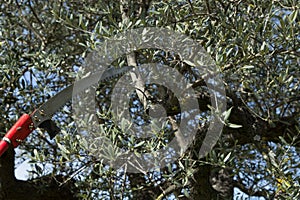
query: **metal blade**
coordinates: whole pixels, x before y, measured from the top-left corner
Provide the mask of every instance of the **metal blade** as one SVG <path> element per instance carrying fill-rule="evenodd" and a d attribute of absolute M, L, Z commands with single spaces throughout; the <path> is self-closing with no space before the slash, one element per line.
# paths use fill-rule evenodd
<path fill-rule="evenodd" d="M 103 73 L 100 79 L 99 78 L 101 74 L 99 71 L 99 73 L 95 73 L 78 81 L 62 90 L 43 104 L 31 114 L 31 117 L 35 127 L 37 127 L 41 125 L 44 121 L 51 119 L 51 116 L 58 110 L 67 102 L 71 100 L 72 96 L 74 93 L 76 94 L 88 88 L 92 85 L 120 76 L 131 70 L 134 67 L 130 66 L 124 66 L 126 67 L 118 68 L 113 68 L 115 67 L 110 68 Z M 76 87 L 74 89 L 74 85 L 75 83 Z M 75 89 L 77 90 L 72 90 Z"/>

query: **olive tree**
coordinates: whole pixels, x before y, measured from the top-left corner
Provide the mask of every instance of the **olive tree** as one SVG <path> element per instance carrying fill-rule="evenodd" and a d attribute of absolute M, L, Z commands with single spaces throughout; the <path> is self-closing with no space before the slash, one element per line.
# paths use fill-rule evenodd
<path fill-rule="evenodd" d="M 0 46 L 1 82 L 0 90 L 1 112 L 0 131 L 3 136 L 22 113 L 29 113 L 65 87 L 73 83 L 83 66 L 88 66 L 90 53 L 101 50 L 104 41 L 129 30 L 148 27 L 163 28 L 186 36 L 202 47 L 214 61 L 224 84 L 227 106 L 226 111 L 217 114 L 224 125 L 221 136 L 212 150 L 204 156 L 198 155 L 212 119 L 212 114 L 216 112 L 210 98 L 209 87 L 202 77 L 193 68 L 194 64 L 182 59 L 180 53 L 157 48 L 137 49 L 114 59 L 110 65 L 117 67 L 127 65 L 136 67 L 149 63 L 160 63 L 176 70 L 188 81 L 196 96 L 197 103 L 201 111 L 201 119 L 197 125 L 197 131 L 193 141 L 178 159 L 149 171 L 130 172 L 124 166 L 118 170 L 93 154 L 88 142 L 78 129 L 73 115 L 71 102 L 54 115 L 53 119 L 62 130 L 52 141 L 44 130 L 36 129 L 19 148 L 17 155 L 11 147 L 0 159 L 0 199 L 187 199 L 244 199 L 234 188 L 249 196 L 258 196 L 267 199 L 299 199 L 299 181 L 300 83 L 299 61 L 300 55 L 300 44 L 299 6 L 295 0 L 272 1 L 242 0 L 156 1 L 152 0 L 120 1 L 93 0 L 83 1 L 53 1 L 16 0 L 6 1 L 0 5 Z M 154 137 L 142 140 L 127 133 L 114 121 L 111 104 L 114 87 L 118 82 L 117 78 L 100 83 L 96 89 L 97 111 L 97 120 L 101 132 L 116 146 L 138 155 L 144 151 L 150 152 L 162 148 L 175 138 L 182 115 L 178 99 L 173 91 L 165 86 L 153 83 L 145 84 L 141 80 L 130 97 L 130 113 L 135 123 L 144 125 L 149 119 L 149 104 L 159 104 L 164 107 L 167 118 L 167 128 L 153 133 Z M 16 180 L 14 173 L 15 163 L 29 161 L 31 168 L 28 181 Z M 108 160 L 113 158 L 116 149 L 105 146 L 100 150 L 108 153 Z"/>

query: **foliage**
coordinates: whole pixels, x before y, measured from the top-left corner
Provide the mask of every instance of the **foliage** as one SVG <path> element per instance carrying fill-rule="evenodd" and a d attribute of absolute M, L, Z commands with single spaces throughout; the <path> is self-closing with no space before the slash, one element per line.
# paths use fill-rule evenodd
<path fill-rule="evenodd" d="M 206 87 L 193 72 L 189 63 L 184 62 L 173 52 L 166 52 L 156 49 L 146 49 L 135 51 L 137 65 L 153 62 L 169 65 L 188 77 L 198 96 L 199 106 L 204 113 L 195 142 L 181 158 L 165 168 L 140 175 L 127 173 L 126 169 L 115 170 L 91 154 L 88 143 L 76 129 L 69 104 L 53 117 L 63 131 L 51 141 L 43 130 L 36 130 L 19 148 L 25 152 L 17 156 L 17 161 L 30 160 L 31 166 L 30 179 L 43 182 L 39 177 L 63 175 L 60 186 L 74 180 L 78 190 L 77 194 L 80 199 L 139 199 L 146 196 L 150 199 L 179 198 L 205 199 L 228 198 L 233 194 L 231 186 L 238 188 L 250 196 L 259 196 L 269 199 L 298 199 L 300 188 L 299 183 L 300 75 L 299 69 L 300 57 L 300 20 L 299 6 L 295 0 L 270 1 L 245 0 L 217 1 L 206 0 L 192 1 L 179 0 L 153 1 L 148 0 L 122 1 L 91 0 L 85 1 L 45 1 L 23 0 L 21 1 L 8 1 L 0 5 L 0 62 L 1 68 L 0 99 L 1 103 L 0 110 L 2 114 L 0 125 L 3 135 L 22 113 L 29 113 L 59 91 L 73 82 L 88 53 L 100 47 L 103 40 L 126 30 L 141 27 L 164 27 L 187 35 L 202 45 L 215 61 L 222 74 L 223 80 L 226 87 L 228 110 L 224 115 L 225 127 L 221 138 L 215 148 L 204 158 L 197 157 L 202 139 L 210 120 L 210 102 Z M 128 135 L 111 120 L 109 100 L 116 79 L 102 84 L 97 91 L 99 104 L 98 118 L 101 123 L 101 130 L 110 137 L 114 144 L 138 153 L 141 149 L 147 151 L 162 147 L 164 143 L 174 136 L 172 127 L 159 132 L 154 140 L 142 141 Z M 132 113 L 137 119 L 148 119 L 142 103 L 133 103 L 139 100 L 138 94 L 133 94 L 131 105 L 137 111 Z M 147 85 L 146 88 L 152 97 L 162 98 L 169 91 L 161 90 L 162 94 L 158 93 L 156 85 Z M 229 189 L 218 186 L 218 177 L 222 177 L 221 172 L 228 181 Z M 127 65 L 128 59 L 125 55 L 111 64 L 117 66 Z M 171 109 L 176 107 L 176 101 L 167 98 L 163 104 Z M 180 116 L 177 109 L 167 110 L 174 116 Z M 106 148 L 108 156 L 114 154 L 114 149 Z"/>

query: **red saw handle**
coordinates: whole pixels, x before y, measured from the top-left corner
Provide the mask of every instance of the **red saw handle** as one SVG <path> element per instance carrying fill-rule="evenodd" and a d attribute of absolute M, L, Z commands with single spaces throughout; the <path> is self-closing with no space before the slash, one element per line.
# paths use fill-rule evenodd
<path fill-rule="evenodd" d="M 8 149 L 10 144 L 12 144 L 14 148 L 18 146 L 35 128 L 31 118 L 30 115 L 26 114 L 23 114 L 19 119 L 11 128 L 6 134 L 0 142 L 0 156 Z"/>

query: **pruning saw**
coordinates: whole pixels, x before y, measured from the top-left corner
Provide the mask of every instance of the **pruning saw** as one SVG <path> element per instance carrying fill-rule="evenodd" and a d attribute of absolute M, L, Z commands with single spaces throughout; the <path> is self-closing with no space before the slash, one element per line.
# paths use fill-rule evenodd
<path fill-rule="evenodd" d="M 18 120 L 10 129 L 2 139 L 0 142 L 0 156 L 8 149 L 11 144 L 15 148 L 21 144 L 30 133 L 38 127 L 43 129 L 47 131 L 52 139 L 60 130 L 56 125 L 51 119 L 53 114 L 61 108 L 67 102 L 72 99 L 72 95 L 74 95 L 74 92 L 79 92 L 83 91 L 89 87 L 99 82 L 103 82 L 122 75 L 129 71 L 134 67 L 130 66 L 125 66 L 121 68 L 112 67 L 104 71 L 102 75 L 98 72 L 77 81 L 76 84 L 76 90 L 77 91 L 73 90 L 74 84 L 70 85 L 52 97 L 44 103 L 37 109 L 30 114 L 23 114 Z"/>

